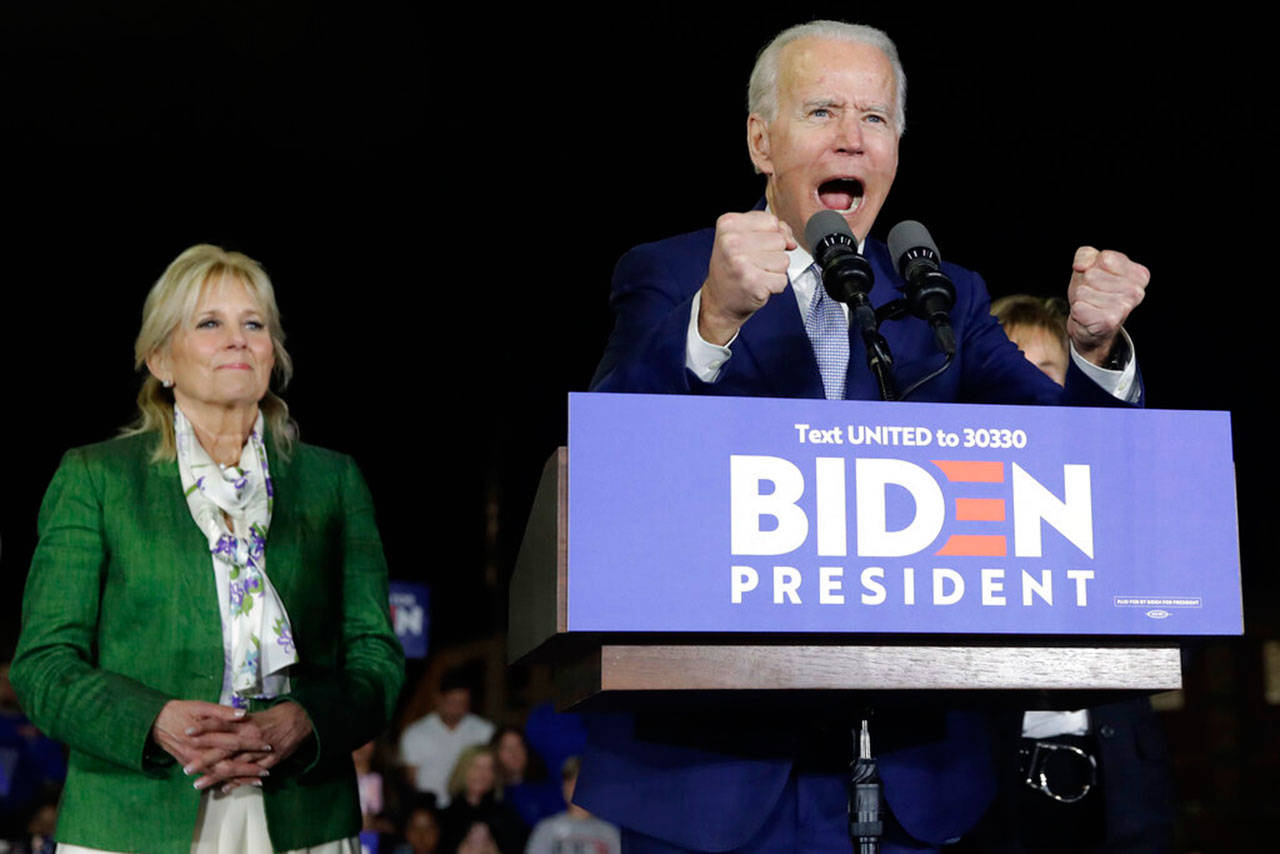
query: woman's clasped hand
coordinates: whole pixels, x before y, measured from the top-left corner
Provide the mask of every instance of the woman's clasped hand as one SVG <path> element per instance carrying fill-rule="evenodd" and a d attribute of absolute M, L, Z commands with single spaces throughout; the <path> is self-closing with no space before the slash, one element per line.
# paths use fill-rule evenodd
<path fill-rule="evenodd" d="M 180 763 L 188 776 L 199 775 L 194 783 L 195 788 L 203 789 L 221 785 L 224 792 L 240 785 L 262 785 L 262 778 L 269 776 L 271 768 L 294 753 L 312 734 L 311 724 L 305 713 L 295 702 L 283 702 L 259 713 L 248 713 L 244 710 L 201 701 L 174 700 L 165 704 L 152 727 L 152 738 L 158 746 Z"/>

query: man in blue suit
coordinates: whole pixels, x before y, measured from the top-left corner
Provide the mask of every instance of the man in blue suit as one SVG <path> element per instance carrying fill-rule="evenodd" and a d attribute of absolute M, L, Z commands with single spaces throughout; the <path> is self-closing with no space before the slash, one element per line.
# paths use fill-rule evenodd
<path fill-rule="evenodd" d="M 594 390 L 865 399 L 879 397 L 858 335 L 848 336 L 847 308 L 826 298 L 802 231 L 812 215 L 822 210 L 840 211 L 876 272 L 871 302 L 878 306 L 899 295 L 887 248 L 868 235 L 894 180 L 904 117 L 905 79 L 893 43 L 878 29 L 820 20 L 783 31 L 761 54 L 750 79 L 747 141 L 753 164 L 766 179 L 764 209 L 722 215 L 713 229 L 634 248 L 617 264 L 612 296 L 617 323 L 592 384 Z M 705 724 L 599 717 L 590 722 L 591 740 L 575 801 L 624 827 L 624 847 L 631 851 L 849 851 L 840 764 L 847 763 L 847 731 L 826 741 L 796 735 L 811 724 L 783 716 L 729 729 L 712 717 Z M 911 395 L 914 400 L 1023 403 L 1139 404 L 1142 389 L 1123 322 L 1143 295 L 1150 273 L 1121 253 L 1081 247 L 1073 261 L 1068 293 L 1072 360 L 1064 390 L 1021 357 L 989 314 L 986 287 L 975 273 L 946 264 L 958 295 L 950 317 L 958 345 L 954 365 Z M 949 711 L 918 717 L 880 762 L 892 819 L 884 853 L 934 851 L 975 825 L 995 791 L 984 717 Z M 938 368 L 943 360 L 926 323 L 906 318 L 881 328 L 895 358 L 894 377 L 902 389 Z M 833 368 L 831 341 L 840 346 Z"/>

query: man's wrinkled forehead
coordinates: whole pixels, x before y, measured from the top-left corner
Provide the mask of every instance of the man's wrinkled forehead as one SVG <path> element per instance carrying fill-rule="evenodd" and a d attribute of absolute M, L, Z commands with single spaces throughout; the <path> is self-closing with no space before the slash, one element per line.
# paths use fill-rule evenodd
<path fill-rule="evenodd" d="M 887 103 L 875 105 L 892 110 L 895 93 L 895 71 L 890 59 L 878 46 L 867 43 L 807 36 L 784 45 L 779 56 L 778 90 L 780 96 L 801 94 L 794 91 L 797 87 L 816 87 L 820 91 L 823 85 L 840 78 L 854 77 L 879 78 Z"/>

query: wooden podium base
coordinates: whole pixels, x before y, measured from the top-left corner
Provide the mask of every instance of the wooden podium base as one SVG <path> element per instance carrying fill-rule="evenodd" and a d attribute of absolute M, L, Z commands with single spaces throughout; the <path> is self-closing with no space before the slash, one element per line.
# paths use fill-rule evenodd
<path fill-rule="evenodd" d="M 560 660 L 556 679 L 560 705 L 568 707 L 605 692 L 716 691 L 1056 691 L 1070 692 L 1109 691 L 1160 691 L 1182 688 L 1178 647 L 993 646 L 841 645 L 665 645 L 604 643 Z"/>

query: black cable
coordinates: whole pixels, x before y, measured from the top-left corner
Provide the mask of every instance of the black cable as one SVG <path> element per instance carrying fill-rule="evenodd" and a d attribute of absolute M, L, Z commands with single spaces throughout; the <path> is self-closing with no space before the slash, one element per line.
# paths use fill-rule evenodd
<path fill-rule="evenodd" d="M 916 390 L 928 382 L 945 372 L 954 359 L 954 355 L 947 355 L 943 363 L 939 368 L 918 380 L 900 395 L 899 399 L 904 400 Z"/>

